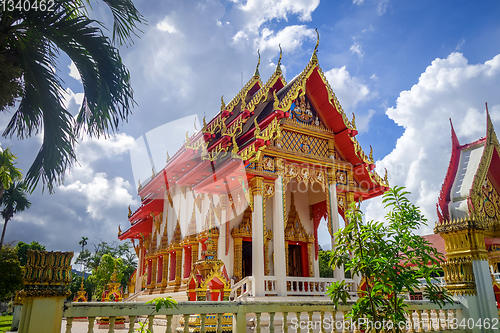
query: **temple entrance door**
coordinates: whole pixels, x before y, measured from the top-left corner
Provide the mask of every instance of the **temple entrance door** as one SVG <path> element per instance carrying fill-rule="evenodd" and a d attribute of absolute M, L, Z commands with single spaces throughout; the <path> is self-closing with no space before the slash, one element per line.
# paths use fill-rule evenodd
<path fill-rule="evenodd" d="M 242 277 L 251 276 L 252 274 L 252 242 L 250 241 L 242 241 Z"/>
<path fill-rule="evenodd" d="M 299 245 L 289 245 L 288 250 L 289 275 L 290 276 L 298 277 L 302 277 L 303 276 L 302 271 L 302 255 L 301 246 Z"/>

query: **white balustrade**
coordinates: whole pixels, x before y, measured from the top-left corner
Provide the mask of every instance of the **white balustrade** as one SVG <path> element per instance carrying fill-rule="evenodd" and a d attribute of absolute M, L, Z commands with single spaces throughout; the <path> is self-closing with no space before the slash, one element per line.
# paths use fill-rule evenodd
<path fill-rule="evenodd" d="M 252 276 L 247 276 L 232 286 L 230 296 L 229 295 L 230 300 L 241 299 L 247 297 L 251 297 L 253 296 L 252 285 Z"/>
<path fill-rule="evenodd" d="M 147 305 L 143 303 L 128 303 L 84 302 L 67 304 L 64 313 L 66 320 L 65 332 L 71 333 L 74 326 L 73 318 L 80 317 L 88 317 L 88 332 L 93 332 L 95 317 L 110 317 L 110 331 L 112 331 L 115 318 L 121 316 L 130 318 L 128 332 L 133 332 L 135 319 L 139 317 L 141 321 L 148 321 L 148 328 L 153 332 L 153 319 L 156 315 L 166 319 L 167 328 L 162 328 L 160 332 L 179 332 L 179 327 L 173 327 L 173 316 L 180 316 L 184 318 L 182 332 L 189 332 L 193 327 L 188 327 L 189 319 L 193 322 L 193 316 L 200 316 L 200 332 L 216 331 L 221 332 L 228 329 L 222 325 L 229 319 L 226 314 L 233 314 L 233 332 L 245 332 L 247 325 L 247 314 L 253 315 L 254 332 L 275 332 L 277 327 L 279 332 L 334 332 L 353 333 L 365 331 L 363 327 L 347 324 L 343 319 L 350 310 L 352 305 L 340 305 L 336 310 L 331 301 L 286 301 L 268 301 L 179 302 L 178 308 L 170 309 L 162 309 L 156 313 L 154 305 Z M 463 331 L 457 323 L 457 318 L 462 315 L 462 305 L 458 303 L 448 304 L 441 310 L 438 306 L 427 301 L 409 301 L 407 310 L 408 314 L 406 324 L 408 333 L 442 331 Z M 206 320 L 213 320 L 205 326 Z"/>

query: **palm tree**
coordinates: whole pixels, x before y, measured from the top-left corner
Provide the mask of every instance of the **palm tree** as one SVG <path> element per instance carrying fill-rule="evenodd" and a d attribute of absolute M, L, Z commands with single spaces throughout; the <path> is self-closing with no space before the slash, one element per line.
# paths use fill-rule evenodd
<path fill-rule="evenodd" d="M 10 151 L 10 147 L 2 150 L 0 147 L 0 201 L 2 197 L 5 189 L 10 187 L 13 182 L 21 180 L 22 176 L 20 169 L 16 168 L 15 165 L 18 162 L 14 162 L 17 157 Z"/>
<path fill-rule="evenodd" d="M 0 204 L 5 208 L 0 212 L 4 220 L 4 224 L 2 234 L 0 241 L 0 250 L 2 247 L 3 243 L 7 224 L 12 218 L 15 214 L 29 208 L 31 204 L 28 200 L 26 196 L 27 189 L 25 182 L 14 182 L 9 188 L 5 190 L 3 196 L 0 201 Z"/>
<path fill-rule="evenodd" d="M 91 136 L 107 135 L 116 131 L 120 121 L 126 121 L 135 103 L 128 70 L 124 66 L 118 51 L 112 44 L 111 40 L 103 35 L 100 23 L 88 18 L 84 5 L 91 0 L 54 0 L 54 5 L 48 10 L 21 10 L 4 6 L 0 12 L 0 67 L 6 64 L 12 64 L 19 68 L 23 77 L 11 77 L 10 81 L 22 82 L 24 92 L 18 107 L 3 133 L 7 137 L 15 136 L 22 140 L 42 132 L 43 143 L 32 165 L 27 172 L 25 181 L 31 191 L 40 181 L 52 192 L 54 186 L 61 181 L 65 171 L 76 159 L 74 149 L 78 139 L 84 132 Z M 77 67 L 81 77 L 85 96 L 79 113 L 74 118 L 62 105 L 62 84 L 57 72 L 57 57 L 60 52 L 67 54 Z M 136 29 L 136 24 L 144 21 L 130 0 L 102 0 L 111 8 L 115 21 L 112 37 L 122 43 L 130 39 L 131 35 Z M 6 93 L 0 90 L 0 97 Z"/>

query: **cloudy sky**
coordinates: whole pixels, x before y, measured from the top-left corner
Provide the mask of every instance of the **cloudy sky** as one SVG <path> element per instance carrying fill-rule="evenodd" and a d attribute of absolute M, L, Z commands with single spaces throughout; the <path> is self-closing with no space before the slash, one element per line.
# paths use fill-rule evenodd
<path fill-rule="evenodd" d="M 120 51 L 124 62 L 130 71 L 138 106 L 117 135 L 107 139 L 83 140 L 77 148 L 78 164 L 65 176 L 65 180 L 53 195 L 38 190 L 29 197 L 33 204 L 30 209 L 15 216 L 8 226 L 6 240 L 38 241 L 50 250 L 78 251 L 81 236 L 89 237 L 90 246 L 102 240 L 116 241 L 118 225 L 127 228 L 127 206 L 138 207 L 140 200 L 136 193 L 137 180 L 150 176 L 150 168 L 143 172 L 133 171 L 129 152 L 145 134 L 163 125 L 191 115 L 190 119 L 212 118 L 220 110 L 220 95 L 228 102 L 251 77 L 257 62 L 257 48 L 261 54 L 260 74 L 264 83 L 273 72 L 279 55 L 278 43 L 283 47 L 282 67 L 288 82 L 306 66 L 316 42 L 315 27 L 320 32 L 319 62 L 347 115 L 355 113 L 359 132 L 358 139 L 366 152 L 372 144 L 379 174 L 387 167 L 391 185 L 405 185 L 412 193 L 412 201 L 420 206 L 432 225 L 436 219 L 435 204 L 448 165 L 451 145 L 449 118 L 452 119 L 461 144 L 485 136 L 485 101 L 489 107 L 496 129 L 500 132 L 500 3 L 496 1 L 425 0 L 417 1 L 373 0 L 207 0 L 203 1 L 135 0 L 136 5 L 148 22 L 135 44 Z M 69 58 L 60 58 L 60 74 L 67 87 L 66 105 L 73 114 L 84 96 L 79 76 Z M 22 141 L 1 139 L 2 147 L 10 146 L 19 157 L 19 166 L 26 171 L 40 148 L 41 137 Z M 368 218 L 382 218 L 385 214 L 378 199 L 364 205 Z M 109 13 L 105 7 L 95 5 L 92 16 L 109 24 Z M 172 141 L 173 133 L 167 130 L 157 129 L 158 143 Z M 0 126 L 4 127 L 11 113 L 0 116 Z M 423 228 L 421 234 L 431 233 L 433 228 Z"/>

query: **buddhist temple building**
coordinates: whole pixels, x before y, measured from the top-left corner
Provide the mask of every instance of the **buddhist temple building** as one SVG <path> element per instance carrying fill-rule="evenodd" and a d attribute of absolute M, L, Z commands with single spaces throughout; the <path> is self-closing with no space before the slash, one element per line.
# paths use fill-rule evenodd
<path fill-rule="evenodd" d="M 130 228 L 119 235 L 119 240 L 132 239 L 138 256 L 138 264 L 131 299 L 144 300 L 169 294 L 179 300 L 222 300 L 252 297 L 325 296 L 326 284 L 344 278 L 355 293 L 356 281 L 345 278 L 342 268 L 335 270 L 333 279 L 320 278 L 318 262 L 318 226 L 325 222 L 330 237 L 339 229 L 344 212 L 350 203 L 379 196 L 389 189 L 386 172 L 383 178 L 376 173 L 372 152 L 365 153 L 356 139 L 357 133 L 354 116 L 349 121 L 318 63 L 316 44 L 312 57 L 301 73 L 287 83 L 281 69 L 281 57 L 272 76 L 264 83 L 257 67 L 253 76 L 227 105 L 222 98 L 220 110 L 212 120 L 203 119 L 203 128 L 195 133 L 186 133 L 185 143 L 166 162 L 164 167 L 139 187 L 140 207 L 129 211 Z"/>
<path fill-rule="evenodd" d="M 499 272 L 500 250 L 500 146 L 487 109 L 486 110 L 487 117 L 486 136 L 474 142 L 466 144 L 460 144 L 452 125 L 452 150 L 448 169 L 437 204 L 438 219 L 434 231 L 443 238 L 447 259 L 442 265 L 446 287 L 454 296 L 464 303 L 468 304 L 469 315 L 478 318 L 497 318 L 497 304 L 500 304 L 500 289 L 495 276 Z"/>

